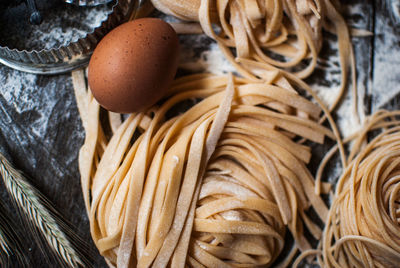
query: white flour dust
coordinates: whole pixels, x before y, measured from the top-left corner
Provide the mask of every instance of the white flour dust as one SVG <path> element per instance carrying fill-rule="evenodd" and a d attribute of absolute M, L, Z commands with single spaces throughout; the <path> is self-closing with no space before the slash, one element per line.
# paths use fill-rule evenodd
<path fill-rule="evenodd" d="M 400 76 L 398 71 L 398 67 L 400 64 L 400 53 L 393 53 L 393 51 L 399 50 L 400 40 L 400 32 L 395 32 L 390 20 L 388 17 L 383 17 L 379 20 L 377 20 L 375 28 L 375 54 L 374 61 L 373 82 L 372 103 L 374 111 L 380 108 L 399 94 L 400 94 Z M 392 53 L 386 53 L 391 50 Z"/>
<path fill-rule="evenodd" d="M 82 16 L 79 16 L 81 25 L 78 27 L 70 25 L 64 26 L 60 26 L 65 23 L 67 14 L 63 16 L 54 17 L 51 21 L 47 21 L 40 27 L 36 28 L 31 34 L 40 38 L 36 41 L 31 41 L 28 45 L 37 47 L 41 44 L 44 44 L 44 49 L 50 49 L 59 46 L 64 46 L 71 42 L 77 41 L 79 39 L 84 37 L 87 33 L 92 31 L 96 27 L 100 26 L 101 22 L 107 18 L 107 13 L 104 9 L 95 8 L 93 9 L 88 9 L 83 12 Z M 58 27 L 54 27 L 54 25 L 61 25 Z"/>
<path fill-rule="evenodd" d="M 180 68 L 192 71 L 193 72 L 209 72 L 215 74 L 225 74 L 229 72 L 235 72 L 236 70 L 223 54 L 216 43 L 212 42 L 208 47 L 208 49 L 203 51 L 197 56 L 191 47 L 190 49 L 190 45 L 187 46 L 183 45 L 180 56 Z M 202 38 L 208 38 L 203 36 L 198 36 L 200 42 Z"/>
<path fill-rule="evenodd" d="M 95 7 L 77 7 L 69 5 L 64 6 L 60 5 L 48 10 L 42 12 L 43 20 L 40 25 L 32 25 L 26 20 L 20 18 L 19 11 L 10 9 L 9 13 L 0 13 L 0 24 L 7 27 L 0 27 L 0 45 L 21 50 L 36 50 L 56 48 L 78 40 L 84 37 L 88 32 L 92 32 L 96 27 L 100 26 L 103 21 L 107 19 L 108 14 L 111 10 L 111 6 L 106 5 Z"/>
<path fill-rule="evenodd" d="M 50 122 L 54 125 L 53 118 L 59 111 L 61 105 L 70 106 L 71 104 L 70 92 L 66 89 L 70 86 L 71 81 L 64 76 L 57 76 L 57 79 L 46 76 L 40 76 L 32 74 L 24 73 L 1 66 L 0 67 L 0 82 L 2 89 L 0 92 L 0 101 L 4 101 L 9 108 L 2 107 L 9 112 L 16 113 L 9 115 L 20 117 L 20 120 L 26 120 L 30 122 L 28 131 L 39 137 L 44 137 L 48 130 Z M 63 113 L 61 117 L 70 118 L 70 111 Z"/>

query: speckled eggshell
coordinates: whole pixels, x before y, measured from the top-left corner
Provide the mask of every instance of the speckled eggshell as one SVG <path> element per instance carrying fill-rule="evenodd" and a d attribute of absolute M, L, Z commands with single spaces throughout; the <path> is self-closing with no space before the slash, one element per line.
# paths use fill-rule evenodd
<path fill-rule="evenodd" d="M 99 43 L 94 51 L 89 64 L 88 77 L 89 85 L 94 96 L 101 106 L 113 112 L 126 113 L 139 112 L 149 107 L 158 101 L 165 93 L 175 76 L 178 63 L 179 43 L 177 35 L 174 30 L 168 23 L 156 18 L 142 18 L 120 25 L 105 36 Z"/>

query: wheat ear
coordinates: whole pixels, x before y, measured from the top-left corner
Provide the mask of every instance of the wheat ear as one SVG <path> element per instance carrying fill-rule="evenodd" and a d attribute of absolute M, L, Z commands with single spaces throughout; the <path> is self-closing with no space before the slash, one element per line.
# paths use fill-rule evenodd
<path fill-rule="evenodd" d="M 24 214 L 30 219 L 31 223 L 39 229 L 45 238 L 50 247 L 60 256 L 65 263 L 72 267 L 83 266 L 83 262 L 63 232 L 58 225 L 55 219 L 43 204 L 40 198 L 40 194 L 27 180 L 20 172 L 13 168 L 3 155 L 0 152 L 0 174 L 8 191 Z"/>
<path fill-rule="evenodd" d="M 4 205 L 0 201 L 0 267 L 29 267 L 29 261 L 23 251 L 22 247 L 22 243 L 20 238 L 14 230 L 12 220 L 9 212 Z"/>

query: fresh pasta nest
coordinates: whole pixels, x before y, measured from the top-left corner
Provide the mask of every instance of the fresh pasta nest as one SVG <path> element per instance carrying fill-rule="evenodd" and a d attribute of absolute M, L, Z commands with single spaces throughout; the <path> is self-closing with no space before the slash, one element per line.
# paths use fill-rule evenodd
<path fill-rule="evenodd" d="M 172 15 L 180 19 L 199 22 L 204 33 L 218 42 L 222 50 L 242 75 L 251 78 L 255 74 L 262 77 L 262 71 L 257 69 L 270 69 L 275 67 L 293 72 L 300 78 L 304 78 L 310 75 L 316 67 L 318 54 L 322 46 L 322 28 L 337 33 L 339 42 L 340 58 L 343 70 L 344 80 L 352 55 L 348 29 L 344 20 L 339 12 L 340 6 L 336 1 L 326 0 L 268 0 L 264 1 L 256 0 L 152 0 L 153 5 L 164 13 Z M 228 48 L 234 48 L 235 52 L 233 55 Z"/>
<path fill-rule="evenodd" d="M 321 267 L 398 267 L 400 262 L 400 131 L 399 112 L 379 111 L 369 118 L 366 125 L 355 141 L 349 159 L 349 164 L 338 181 L 335 195 L 326 224 L 322 244 L 322 257 L 320 261 Z M 366 139 L 370 133 L 381 129 L 381 133 L 372 140 L 366 144 Z"/>
<path fill-rule="evenodd" d="M 122 123 L 120 114 L 108 113 L 106 117 L 109 126 L 101 120 L 99 106 L 86 88 L 83 72 L 73 72 L 73 78 L 78 104 L 86 134 L 85 142 L 80 151 L 79 162 L 84 198 L 89 216 L 93 241 L 110 266 L 126 267 L 130 265 L 140 267 L 229 267 L 234 266 L 245 267 L 270 266 L 282 251 L 286 229 L 290 231 L 295 240 L 294 247 L 286 259 L 286 265 L 299 249 L 303 251 L 312 248 L 304 233 L 305 228 L 317 239 L 321 239 L 321 229 L 306 215 L 311 206 L 324 221 L 328 211 L 321 198 L 314 193 L 314 179 L 306 167 L 311 155 L 310 148 L 300 142 L 306 139 L 322 144 L 325 136 L 335 138 L 331 131 L 317 123 L 322 111 L 319 107 L 298 94 L 286 78 L 277 72 L 273 73 L 269 82 L 255 83 L 243 78 L 203 74 L 183 77 L 175 81 L 163 103 L 143 113 L 131 114 Z M 197 100 L 197 103 L 179 115 L 170 116 L 175 106 L 189 100 Z M 106 134 L 106 129 L 111 129 L 111 135 Z"/>
<path fill-rule="evenodd" d="M 354 111 L 358 116 L 355 60 L 350 38 L 350 33 L 345 21 L 340 12 L 341 7 L 339 2 L 335 0 L 183 0 L 152 0 L 153 5 L 162 12 L 184 20 L 194 21 L 199 23 L 203 32 L 218 43 L 219 47 L 225 56 L 242 76 L 254 81 L 259 80 L 268 81 L 269 72 L 276 70 L 304 79 L 311 75 L 317 66 L 318 54 L 322 48 L 323 38 L 323 29 L 336 34 L 341 74 L 341 83 L 335 98 L 330 101 L 329 110 L 333 111 L 338 105 L 346 90 L 348 78 L 348 72 L 351 68 L 352 78 L 352 88 Z M 176 26 L 177 32 L 181 28 L 187 33 L 193 24 L 182 23 Z"/>

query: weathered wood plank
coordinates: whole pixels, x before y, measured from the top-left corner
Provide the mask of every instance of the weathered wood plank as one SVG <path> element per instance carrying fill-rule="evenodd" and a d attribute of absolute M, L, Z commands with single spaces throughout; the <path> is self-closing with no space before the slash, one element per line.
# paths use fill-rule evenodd
<path fill-rule="evenodd" d="M 395 23 L 391 18 L 388 10 L 389 6 L 384 6 L 383 1 L 376 1 L 376 5 L 374 34 L 374 43 L 373 74 L 373 79 L 371 97 L 371 107 L 373 111 L 383 108 L 392 109 L 399 109 L 398 97 L 400 92 L 400 25 Z"/>
<path fill-rule="evenodd" d="M 84 135 L 77 110 L 69 75 L 51 76 L 43 76 L 29 75 L 0 66 L 0 151 L 6 152 L 15 165 L 33 178 L 33 182 L 56 206 L 63 215 L 77 227 L 80 237 L 91 242 L 88 222 L 82 199 L 77 162 L 78 151 L 83 141 Z M 400 69 L 396 68 L 400 62 L 400 34 L 395 32 L 395 28 L 380 5 L 374 13 L 374 1 L 354 0 L 343 1 L 346 16 L 350 25 L 355 28 L 368 30 L 376 34 L 372 37 L 353 37 L 354 48 L 357 62 L 357 82 L 359 90 L 359 105 L 366 114 L 381 107 L 400 92 Z M 321 55 L 320 66 L 327 65 L 331 68 L 319 68 L 309 81 L 325 96 L 328 103 L 330 96 L 334 95 L 340 80 L 338 61 L 335 48 L 327 45 Z M 351 95 L 348 93 L 337 113 L 341 127 L 346 133 L 351 132 L 353 121 L 346 120 L 351 112 Z M 43 257 L 30 237 L 26 235 L 26 250 L 32 249 L 32 267 L 46 267 Z M 8 208 L 12 209 L 5 189 L 0 185 L 0 201 L 8 204 Z M 187 49 L 193 48 L 192 56 L 198 54 L 199 47 L 190 45 L 193 40 L 183 45 Z M 106 267 L 101 256 L 96 254 L 96 267 Z M 327 35 L 331 43 L 336 39 L 333 35 Z M 14 79 L 19 79 L 21 84 L 10 83 Z M 398 108 L 396 100 L 391 107 Z M 332 173 L 332 180 L 338 173 Z M 319 163 L 316 158 L 313 165 Z M 207 39 L 201 36 L 203 42 Z M 368 99 L 371 98 L 371 107 Z M 25 233 L 21 228 L 20 233 Z"/>

